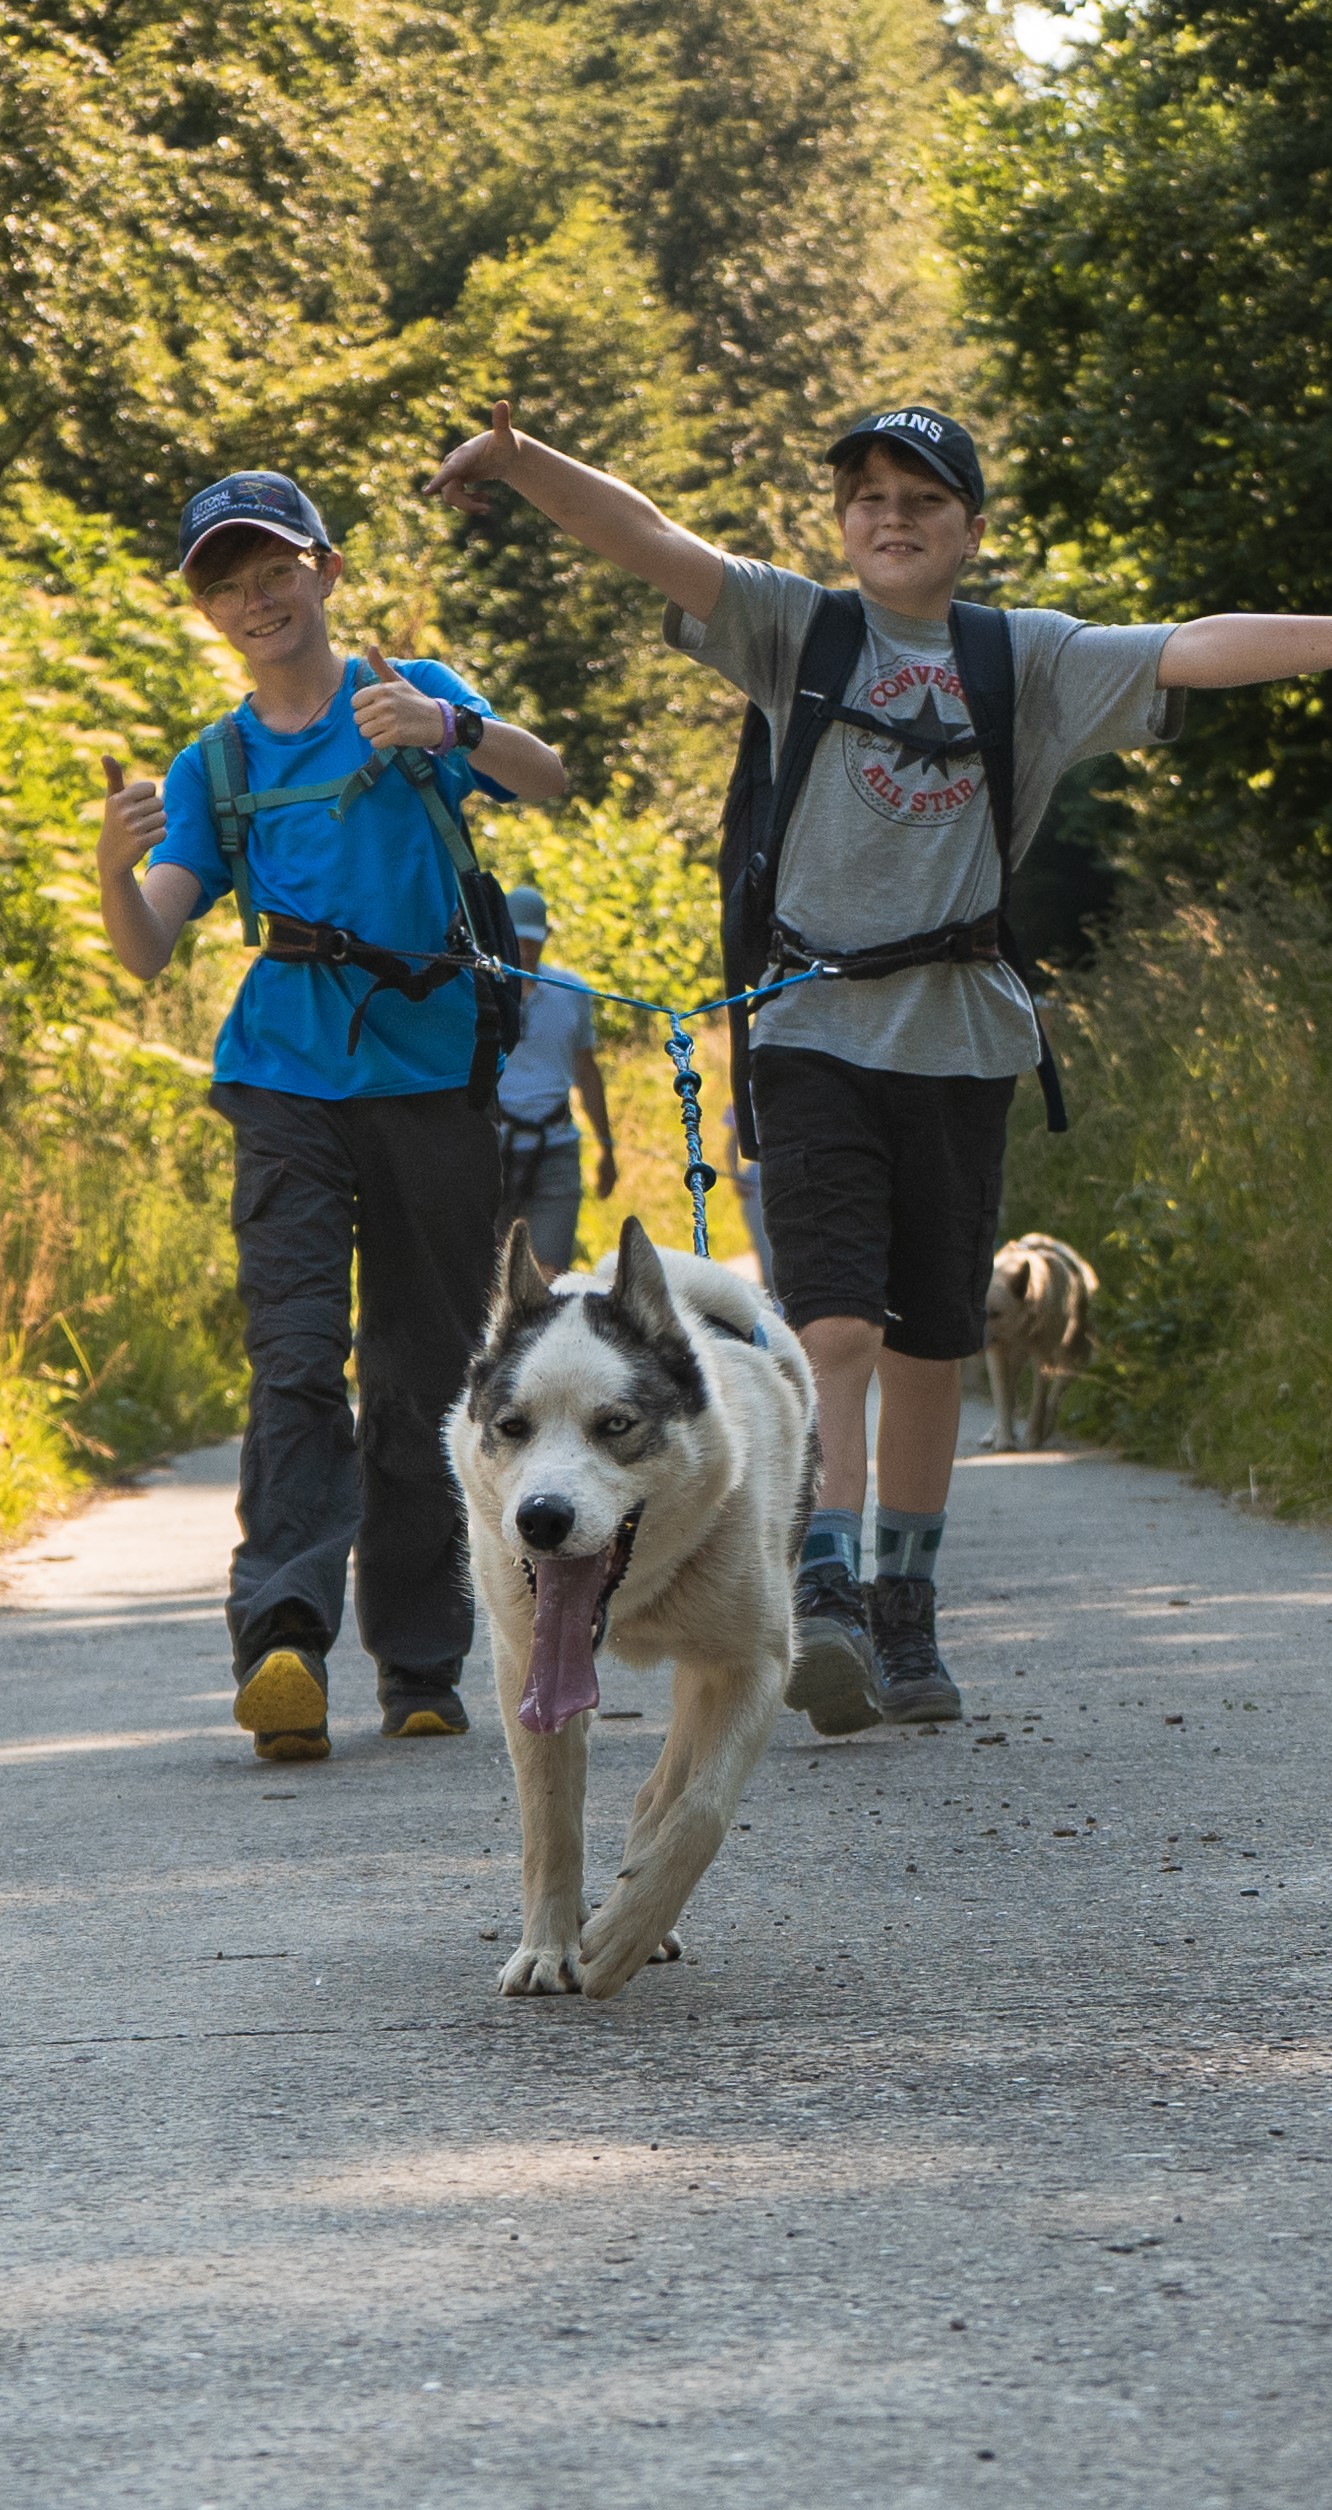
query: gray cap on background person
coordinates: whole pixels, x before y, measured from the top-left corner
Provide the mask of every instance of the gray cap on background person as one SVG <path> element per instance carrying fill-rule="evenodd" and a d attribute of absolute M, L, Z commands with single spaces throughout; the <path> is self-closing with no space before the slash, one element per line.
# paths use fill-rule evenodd
<path fill-rule="evenodd" d="M 507 901 L 515 933 L 518 938 L 544 942 L 547 936 L 547 912 L 544 897 L 532 886 L 520 885 L 508 893 Z"/>

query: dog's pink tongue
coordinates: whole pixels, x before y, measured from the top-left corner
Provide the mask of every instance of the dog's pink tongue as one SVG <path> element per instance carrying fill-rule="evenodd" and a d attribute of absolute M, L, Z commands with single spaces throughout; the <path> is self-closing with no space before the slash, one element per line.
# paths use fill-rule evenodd
<path fill-rule="evenodd" d="M 531 1732 L 559 1733 L 572 1717 L 599 1704 L 599 1690 L 593 1656 L 593 1625 L 599 1597 L 608 1573 L 608 1556 L 605 1552 L 590 1557 L 541 1560 L 536 1565 L 536 1605 L 527 1684 L 519 1711 L 520 1719 Z"/>

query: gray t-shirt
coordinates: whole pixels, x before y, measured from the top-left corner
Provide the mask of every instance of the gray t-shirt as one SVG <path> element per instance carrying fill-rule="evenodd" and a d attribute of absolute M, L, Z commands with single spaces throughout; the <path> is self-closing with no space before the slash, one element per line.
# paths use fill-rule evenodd
<path fill-rule="evenodd" d="M 562 967 L 542 965 L 541 975 L 562 980 L 560 985 L 524 982 L 521 1039 L 506 1059 L 498 1090 L 501 1115 L 519 1123 L 543 1122 L 565 1102 L 576 1077 L 575 1060 L 579 1052 L 594 1046 L 591 994 Z M 552 1129 L 546 1140 L 551 1148 L 579 1140 L 577 1126 L 570 1120 Z"/>
<path fill-rule="evenodd" d="M 908 618 L 866 600 L 866 639 L 843 702 L 883 718 L 883 736 L 836 724 L 823 735 L 785 836 L 776 910 L 815 950 L 847 951 L 983 915 L 999 903 L 1000 868 L 983 765 L 967 739 L 970 723 L 945 624 Z M 928 1074 L 1012 1075 L 1040 1060 L 1035 1021 L 1026 991 L 1006 964 L 930 965 L 877 980 L 813 982 L 777 995 L 754 1018 L 754 1042 L 822 1051 L 862 1067 Z M 1010 611 L 1016 683 L 1014 865 L 1029 846 L 1061 773 L 1079 760 L 1175 737 L 1183 721 L 1183 692 L 1157 690 L 1156 669 L 1170 626 L 1100 627 L 1049 610 Z M 723 674 L 761 707 L 769 719 L 774 767 L 784 738 L 800 655 L 820 588 L 809 579 L 763 563 L 727 557 L 722 594 L 707 625 L 671 606 L 665 617 L 666 642 Z M 939 732 L 940 754 L 924 759 L 894 742 L 893 726 Z"/>

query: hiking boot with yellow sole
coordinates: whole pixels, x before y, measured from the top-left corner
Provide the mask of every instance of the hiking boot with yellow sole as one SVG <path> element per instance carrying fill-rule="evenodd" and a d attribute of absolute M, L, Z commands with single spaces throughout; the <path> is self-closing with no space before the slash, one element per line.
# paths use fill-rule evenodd
<path fill-rule="evenodd" d="M 237 1694 L 232 1713 L 237 1723 L 254 1736 L 254 1750 L 260 1759 L 280 1761 L 321 1760 L 329 1756 L 326 1673 L 321 1658 L 312 1652 L 283 1647 L 269 1650 L 248 1673 Z"/>
<path fill-rule="evenodd" d="M 461 1698 L 449 1675 L 461 1671 L 461 1660 L 440 1669 L 433 1677 L 396 1671 L 392 1666 L 379 1668 L 378 1695 L 383 1714 L 381 1732 L 388 1739 L 460 1736 L 469 1732 L 469 1719 Z"/>

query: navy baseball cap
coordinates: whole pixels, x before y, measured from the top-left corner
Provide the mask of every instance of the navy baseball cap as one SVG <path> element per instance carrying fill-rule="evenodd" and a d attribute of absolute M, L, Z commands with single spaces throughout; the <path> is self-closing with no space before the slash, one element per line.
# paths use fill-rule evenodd
<path fill-rule="evenodd" d="M 328 549 L 333 545 L 317 508 L 288 476 L 269 471 L 234 473 L 192 495 L 182 512 L 179 537 L 179 565 L 182 569 L 214 533 L 237 524 L 259 527 L 298 547 Z"/>
<path fill-rule="evenodd" d="M 924 405 L 910 405 L 884 413 L 867 416 L 842 435 L 823 458 L 831 465 L 841 464 L 857 451 L 872 443 L 909 450 L 927 464 L 949 487 L 973 501 L 978 508 L 984 505 L 984 479 L 972 437 L 959 423 Z"/>

